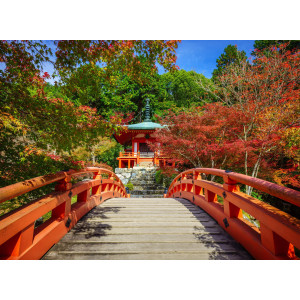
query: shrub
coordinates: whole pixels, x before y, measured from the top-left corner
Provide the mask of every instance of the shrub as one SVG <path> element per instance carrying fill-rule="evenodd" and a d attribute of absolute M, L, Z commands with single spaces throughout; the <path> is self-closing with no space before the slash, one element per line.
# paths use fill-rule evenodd
<path fill-rule="evenodd" d="M 156 170 L 155 176 L 155 180 L 157 184 L 163 184 L 163 177 L 162 170 L 158 170 L 157 172 Z"/>
<path fill-rule="evenodd" d="M 174 168 L 170 167 L 164 167 L 166 168 L 162 168 L 155 172 L 155 180 L 157 184 L 162 184 L 163 186 L 168 188 L 173 180 L 177 175 L 178 173 Z"/>
<path fill-rule="evenodd" d="M 134 188 L 133 184 L 129 181 L 125 186 L 126 187 L 130 190 L 128 191 L 132 191 Z"/>

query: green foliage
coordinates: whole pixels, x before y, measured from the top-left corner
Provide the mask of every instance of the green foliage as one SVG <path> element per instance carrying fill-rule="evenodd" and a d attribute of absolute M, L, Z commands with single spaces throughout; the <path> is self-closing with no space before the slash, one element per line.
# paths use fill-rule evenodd
<path fill-rule="evenodd" d="M 224 53 L 222 53 L 220 57 L 216 60 L 217 64 L 217 67 L 213 72 L 212 80 L 215 82 L 218 82 L 218 77 L 223 74 L 226 69 L 229 65 L 235 64 L 239 64 L 239 62 L 245 59 L 247 59 L 246 52 L 244 51 L 238 51 L 237 46 L 229 45 L 224 49 Z"/>
<path fill-rule="evenodd" d="M 160 115 L 166 110 L 173 107 L 187 107 L 203 105 L 203 103 L 213 101 L 215 97 L 205 89 L 214 90 L 214 86 L 212 81 L 204 76 L 193 71 L 187 72 L 184 70 L 169 72 L 162 75 L 154 74 L 148 75 L 146 84 L 119 72 L 114 73 L 109 83 L 104 77 L 104 69 L 98 66 L 89 64 L 79 68 L 72 74 L 63 87 L 64 92 L 75 104 L 87 105 L 97 108 L 97 111 L 103 116 L 107 117 L 113 115 L 116 111 L 124 113 L 134 112 L 136 116 L 132 122 L 141 122 L 143 119 L 143 109 L 145 105 L 145 99 L 149 98 L 151 102 L 152 115 L 156 114 Z"/>
<path fill-rule="evenodd" d="M 259 200 L 264 201 L 263 198 L 263 193 L 261 192 L 256 190 L 252 190 L 251 195 L 253 197 Z M 240 187 L 240 191 L 244 193 L 246 193 L 246 187 L 247 186 L 243 185 Z"/>
<path fill-rule="evenodd" d="M 62 156 L 52 155 L 40 150 L 37 150 L 28 146 L 19 145 L 17 152 L 16 148 L 12 148 L 7 154 L 6 160 L 1 160 L 0 187 L 4 187 L 14 183 L 19 182 L 36 177 L 58 172 L 59 171 L 71 169 L 79 169 L 83 167 L 82 163 L 75 162 L 67 156 Z M 55 183 L 46 186 L 30 192 L 26 194 L 0 204 L 0 215 L 1 215 L 19 207 L 43 195 L 50 193 L 54 188 Z"/>
<path fill-rule="evenodd" d="M 113 116 L 115 112 L 128 113 L 135 113 L 136 115 L 135 122 L 142 122 L 142 110 L 145 105 L 145 99 L 150 98 L 152 107 L 155 110 L 164 108 L 164 106 L 160 107 L 159 103 L 163 97 L 161 96 L 164 92 L 163 86 L 161 80 L 161 76 L 157 73 L 147 76 L 147 84 L 146 84 L 119 72 L 112 74 L 108 82 L 104 76 L 104 68 L 90 64 L 81 67 L 74 71 L 63 87 L 63 90 L 72 101 L 78 105 L 87 105 L 96 108 L 99 114 L 105 117 Z"/>
<path fill-rule="evenodd" d="M 177 173 L 176 172 L 170 173 L 164 171 L 166 170 L 160 169 L 156 171 L 155 175 L 155 179 L 156 183 L 163 186 L 168 188 L 172 182 L 173 180 L 177 175 Z"/>
<path fill-rule="evenodd" d="M 163 184 L 163 177 L 162 170 L 157 170 L 155 174 L 155 180 L 157 184 Z"/>
<path fill-rule="evenodd" d="M 130 190 L 128 191 L 132 191 L 134 188 L 133 184 L 132 184 L 130 180 L 125 186 L 126 187 Z"/>
<path fill-rule="evenodd" d="M 134 90 L 128 85 L 129 78 L 125 75 L 123 79 L 119 77 L 121 74 L 116 74 L 111 81 L 113 82 L 108 82 L 104 76 L 104 69 L 95 65 L 90 64 L 82 66 L 73 72 L 69 78 L 67 79 L 65 84 L 62 88 L 64 92 L 72 101 L 78 105 L 87 105 L 91 107 L 96 108 L 99 114 L 105 117 L 108 117 L 114 115 L 116 111 L 125 113 L 135 111 L 135 105 L 131 100 L 132 96 L 128 96 L 128 91 Z"/>
<path fill-rule="evenodd" d="M 172 104 L 178 107 L 184 107 L 188 108 L 192 106 L 199 106 L 204 104 L 204 103 L 213 101 L 214 99 L 211 95 L 206 92 L 206 88 L 213 89 L 213 82 L 209 79 L 203 75 L 192 71 L 179 70 L 175 72 L 169 72 L 161 75 L 161 79 L 163 87 L 162 101 L 166 103 L 170 107 Z"/>
<path fill-rule="evenodd" d="M 119 157 L 119 152 L 124 151 L 123 146 L 119 144 L 116 143 L 115 145 L 103 152 L 99 155 L 95 157 L 98 162 L 102 162 L 110 166 L 114 169 L 118 167 L 118 164 L 117 157 Z"/>
<path fill-rule="evenodd" d="M 61 86 L 57 85 L 52 85 L 51 83 L 47 82 L 44 87 L 44 90 L 47 95 L 47 97 L 52 98 L 58 98 L 63 99 L 67 101 L 70 100 L 64 92 Z"/>

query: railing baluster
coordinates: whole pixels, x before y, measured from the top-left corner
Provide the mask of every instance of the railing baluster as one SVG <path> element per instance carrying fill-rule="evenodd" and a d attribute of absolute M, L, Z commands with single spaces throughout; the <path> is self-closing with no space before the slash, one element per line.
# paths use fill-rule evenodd
<path fill-rule="evenodd" d="M 205 200 L 208 202 L 217 202 L 217 195 L 211 191 L 207 190 L 205 190 Z"/>
<path fill-rule="evenodd" d="M 260 223 L 261 241 L 262 245 L 272 252 L 273 255 L 278 256 L 288 256 L 292 258 L 295 256 L 294 249 L 292 245 L 287 241 L 269 228 L 263 223 Z"/>
<path fill-rule="evenodd" d="M 86 190 L 82 192 L 77 195 L 77 202 L 88 202 L 90 198 L 90 189 Z"/>

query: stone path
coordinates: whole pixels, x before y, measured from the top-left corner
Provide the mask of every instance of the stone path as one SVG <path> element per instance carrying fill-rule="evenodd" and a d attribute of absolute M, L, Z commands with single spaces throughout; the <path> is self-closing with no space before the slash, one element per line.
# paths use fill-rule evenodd
<path fill-rule="evenodd" d="M 205 212 L 187 200 L 168 198 L 115 198 L 106 201 L 92 210 L 78 222 L 73 229 L 46 253 L 43 259 L 102 259 L 107 260 L 114 259 L 118 260 L 149 259 L 177 260 L 198 259 L 252 259 L 250 255 L 236 242 Z"/>

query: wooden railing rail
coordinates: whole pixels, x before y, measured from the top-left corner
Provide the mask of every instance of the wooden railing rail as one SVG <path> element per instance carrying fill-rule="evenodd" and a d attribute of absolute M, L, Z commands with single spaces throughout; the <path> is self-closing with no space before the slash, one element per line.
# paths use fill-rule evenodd
<path fill-rule="evenodd" d="M 237 173 L 218 169 L 200 168 L 194 168 L 181 173 L 173 180 L 165 197 L 181 197 L 189 200 L 203 209 L 213 217 L 219 224 L 224 229 L 250 253 L 255 259 L 296 259 L 294 246 L 300 250 L 300 220 L 270 205 L 239 191 L 239 183 L 251 186 L 256 189 L 269 194 L 297 206 L 300 206 L 300 192 L 266 181 Z M 223 184 L 218 183 L 202 179 L 202 174 L 219 176 L 223 178 Z M 260 223 L 260 227 L 258 228 L 244 218 L 243 219 L 242 210 L 257 219 Z M 218 196 L 223 199 L 223 205 L 216 200 Z"/>
<path fill-rule="evenodd" d="M 38 177 L 5 187 L 0 189 L 0 202 L 6 201 L 48 184 L 56 182 L 55 191 L 13 211 L 1 217 L 0 218 L 0 259 L 39 259 L 75 225 L 79 219 L 94 207 L 98 205 L 107 199 L 114 197 L 128 197 L 124 186 L 119 178 L 113 172 L 101 168 L 91 167 L 78 171 L 72 170 L 55 174 Z M 82 181 L 72 185 L 72 177 L 92 172 L 93 179 Z M 51 217 L 42 224 L 36 227 L 35 224 L 36 220 L 51 211 Z M 77 202 L 71 204 L 73 196 L 77 196 Z"/>
<path fill-rule="evenodd" d="M 138 152 L 120 152 L 119 155 L 119 157 L 126 157 L 124 158 L 129 157 L 133 157 L 135 158 L 140 156 L 140 153 Z"/>

